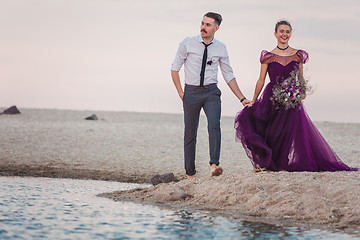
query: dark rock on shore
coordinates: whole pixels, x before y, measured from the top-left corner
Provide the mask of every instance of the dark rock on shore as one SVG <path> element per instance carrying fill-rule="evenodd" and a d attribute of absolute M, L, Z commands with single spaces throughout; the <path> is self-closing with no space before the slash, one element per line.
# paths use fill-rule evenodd
<path fill-rule="evenodd" d="M 86 118 L 84 119 L 86 120 L 98 120 L 98 119 L 97 115 L 94 114 L 90 116 Z"/>
<path fill-rule="evenodd" d="M 154 186 L 159 184 L 162 183 L 176 182 L 178 181 L 175 177 L 173 173 L 172 172 L 170 173 L 166 173 L 161 175 L 157 174 L 158 175 L 153 175 L 150 179 L 151 182 Z"/>
<path fill-rule="evenodd" d="M 14 105 L 15 106 L 11 106 L 11 107 L 4 110 L 3 113 L 4 114 L 20 114 L 20 112 L 16 106 Z"/>

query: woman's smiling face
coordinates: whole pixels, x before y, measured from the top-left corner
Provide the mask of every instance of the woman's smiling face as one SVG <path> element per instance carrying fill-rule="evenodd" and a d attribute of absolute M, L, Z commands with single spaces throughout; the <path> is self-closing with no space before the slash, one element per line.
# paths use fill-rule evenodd
<path fill-rule="evenodd" d="M 280 25 L 277 30 L 274 34 L 278 41 L 278 43 L 287 44 L 291 36 L 291 31 L 292 31 L 290 26 L 286 25 Z"/>

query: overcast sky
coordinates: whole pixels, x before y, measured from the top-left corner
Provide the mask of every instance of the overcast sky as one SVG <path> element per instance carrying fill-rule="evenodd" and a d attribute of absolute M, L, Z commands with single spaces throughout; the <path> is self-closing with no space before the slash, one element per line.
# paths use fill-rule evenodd
<path fill-rule="evenodd" d="M 275 23 L 280 19 L 285 18 L 291 22 L 294 30 L 290 45 L 295 48 L 307 50 L 310 55 L 310 61 L 305 66 L 305 75 L 317 90 L 305 100 L 306 109 L 313 120 L 320 121 L 360 122 L 360 109 L 358 101 L 360 90 L 359 68 L 360 44 L 360 1 L 355 0 L 336 1 L 332 0 L 274 1 L 263 0 L 251 1 L 223 0 L 194 1 L 142 0 L 0 0 L 0 108 L 16 105 L 20 108 L 48 108 L 153 112 L 182 113 L 182 105 L 170 76 L 170 67 L 175 55 L 179 42 L 188 36 L 198 35 L 203 14 L 209 11 L 221 12 L 224 20 L 215 37 L 227 45 L 231 64 L 241 89 L 248 98 L 252 98 L 255 84 L 258 78 L 260 66 L 259 57 L 261 50 L 265 49 L 271 51 L 276 45 L 276 40 L 273 35 Z M 222 100 L 223 116 L 233 116 L 242 108 L 219 73 L 219 86 L 223 92 Z"/>

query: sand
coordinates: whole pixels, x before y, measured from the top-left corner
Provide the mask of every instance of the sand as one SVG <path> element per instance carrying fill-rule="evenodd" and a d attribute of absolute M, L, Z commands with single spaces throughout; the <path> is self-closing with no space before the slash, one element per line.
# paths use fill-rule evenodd
<path fill-rule="evenodd" d="M 161 184 L 150 188 L 123 192 L 109 193 L 102 195 L 117 200 L 126 200 L 218 211 L 235 217 L 243 215 L 264 217 L 269 219 L 288 220 L 313 224 L 321 224 L 343 228 L 359 228 L 360 218 L 360 172 L 290 173 L 286 172 L 253 174 L 251 165 L 240 143 L 236 142 L 233 126 L 234 117 L 222 117 L 222 136 L 221 165 L 224 169 L 224 174 L 219 177 L 209 177 L 207 130 L 205 117 L 201 116 L 197 147 L 197 178 L 187 180 L 183 168 L 183 122 L 182 115 L 146 113 L 77 111 L 30 109 L 20 109 L 21 115 L 0 115 L 0 175 L 8 175 L 82 178 L 98 179 L 142 183 L 149 182 L 151 175 L 172 172 L 182 181 L 175 183 Z M 353 167 L 360 167 L 360 123 L 345 123 L 315 122 L 317 127 L 334 150 L 345 163 Z M 99 121 L 89 121 L 83 119 L 95 113 L 99 117 Z"/>

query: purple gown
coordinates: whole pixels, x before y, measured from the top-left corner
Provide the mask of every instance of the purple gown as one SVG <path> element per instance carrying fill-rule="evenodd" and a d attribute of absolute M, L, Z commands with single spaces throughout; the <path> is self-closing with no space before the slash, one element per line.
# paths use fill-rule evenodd
<path fill-rule="evenodd" d="M 288 78 L 291 72 L 299 70 L 299 63 L 306 63 L 308 59 L 308 53 L 302 50 L 298 50 L 293 56 L 280 56 L 264 50 L 261 54 L 260 62 L 268 64 L 268 73 L 271 81 L 267 84 L 261 97 L 250 107 L 245 108 L 236 115 L 235 122 L 236 136 L 242 143 L 247 155 L 250 159 L 255 169 L 263 168 L 274 171 L 356 171 L 358 168 L 352 168 L 344 164 L 328 144 L 314 125 L 301 104 L 294 108 L 279 108 L 274 106 L 271 100 L 274 85 L 282 79 Z"/>

